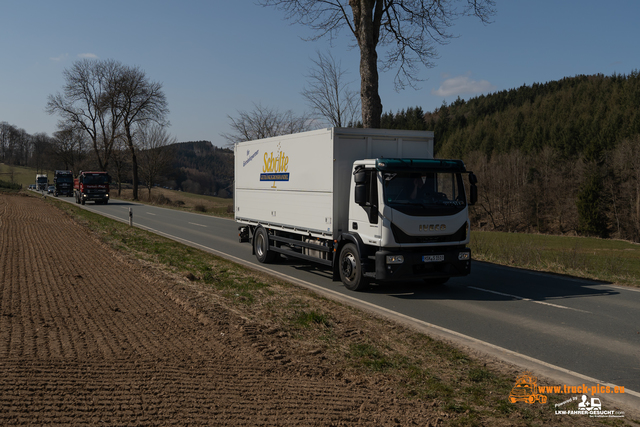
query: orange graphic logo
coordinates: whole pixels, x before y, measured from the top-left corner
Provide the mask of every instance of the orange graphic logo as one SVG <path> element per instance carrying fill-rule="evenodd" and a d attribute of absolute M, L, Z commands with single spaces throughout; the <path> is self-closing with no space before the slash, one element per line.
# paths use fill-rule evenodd
<path fill-rule="evenodd" d="M 509 400 L 511 403 L 515 403 L 519 401 L 525 402 L 531 404 L 538 402 L 543 404 L 547 402 L 547 396 L 538 392 L 537 377 L 535 377 L 529 372 L 525 372 L 517 378 L 516 382 L 509 395 Z"/>

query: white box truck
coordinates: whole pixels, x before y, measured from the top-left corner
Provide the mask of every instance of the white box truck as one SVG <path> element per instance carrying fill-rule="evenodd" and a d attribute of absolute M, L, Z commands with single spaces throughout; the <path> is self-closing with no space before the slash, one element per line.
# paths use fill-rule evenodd
<path fill-rule="evenodd" d="M 259 262 L 272 262 L 280 254 L 320 263 L 332 269 L 334 280 L 341 280 L 349 290 L 364 290 L 370 282 L 418 279 L 433 283 L 444 283 L 451 277 L 469 275 L 470 266 L 468 205 L 475 203 L 477 196 L 475 175 L 466 169 L 461 160 L 433 160 L 433 132 L 343 128 L 331 128 L 244 142 L 235 144 L 234 208 L 241 242 L 250 242 Z M 468 174 L 470 196 L 467 202 L 464 180 Z"/>
<path fill-rule="evenodd" d="M 36 190 L 41 191 L 39 190 L 47 191 L 48 183 L 48 178 L 46 174 L 36 174 Z"/>

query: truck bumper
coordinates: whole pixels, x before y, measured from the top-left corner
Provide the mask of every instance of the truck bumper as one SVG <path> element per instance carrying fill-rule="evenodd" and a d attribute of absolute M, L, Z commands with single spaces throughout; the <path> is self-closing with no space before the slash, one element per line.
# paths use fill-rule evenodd
<path fill-rule="evenodd" d="M 86 201 L 102 201 L 109 200 L 109 195 L 107 194 L 82 194 L 82 198 Z"/>
<path fill-rule="evenodd" d="M 413 279 L 444 278 L 448 277 L 465 276 L 470 273 L 471 259 L 470 249 L 463 246 L 432 248 L 421 250 L 401 250 L 397 251 L 391 250 L 381 250 L 376 252 L 375 259 L 375 279 L 382 281 L 391 281 Z M 403 261 L 399 262 L 400 257 Z"/>

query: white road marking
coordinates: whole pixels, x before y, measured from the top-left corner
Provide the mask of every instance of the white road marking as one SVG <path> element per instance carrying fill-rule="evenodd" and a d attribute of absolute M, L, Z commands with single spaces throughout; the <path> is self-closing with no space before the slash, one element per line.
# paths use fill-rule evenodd
<path fill-rule="evenodd" d="M 523 297 L 518 296 L 485 289 L 471 286 L 467 286 L 469 288 L 481 291 L 509 297 L 521 300 L 549 306 L 558 308 L 563 309 L 567 309 L 585 313 L 591 313 L 587 311 L 569 307 L 559 305 L 542 301 L 538 301 Z"/>
<path fill-rule="evenodd" d="M 206 228 L 208 227 L 205 225 L 195 223 L 189 222 L 188 224 L 194 225 Z"/>
<path fill-rule="evenodd" d="M 149 215 L 156 216 L 156 214 L 148 212 L 145 212 Z"/>

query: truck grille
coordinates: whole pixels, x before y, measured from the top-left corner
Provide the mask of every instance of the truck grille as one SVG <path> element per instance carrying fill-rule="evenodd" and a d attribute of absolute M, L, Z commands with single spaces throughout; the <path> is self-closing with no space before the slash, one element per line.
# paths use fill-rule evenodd
<path fill-rule="evenodd" d="M 459 230 L 454 233 L 449 235 L 431 236 L 426 235 L 414 236 L 407 235 L 392 222 L 391 227 L 394 238 L 397 243 L 431 243 L 454 242 L 462 241 L 466 239 L 466 223 Z"/>

